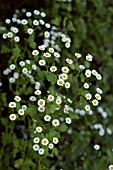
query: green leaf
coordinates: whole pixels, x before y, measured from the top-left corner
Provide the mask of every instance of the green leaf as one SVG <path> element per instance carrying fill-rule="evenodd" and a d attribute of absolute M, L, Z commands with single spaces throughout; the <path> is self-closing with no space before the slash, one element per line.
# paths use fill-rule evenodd
<path fill-rule="evenodd" d="M 5 54 L 10 52 L 11 50 L 7 45 L 3 44 L 2 43 L 1 50 L 1 54 Z"/>
<path fill-rule="evenodd" d="M 79 119 L 79 116 L 78 115 L 74 113 L 70 113 L 69 116 L 71 119 Z"/>
<path fill-rule="evenodd" d="M 49 102 L 46 106 L 46 112 L 47 114 L 52 113 L 56 112 L 55 111 L 56 106 L 54 104 L 50 103 Z"/>
<path fill-rule="evenodd" d="M 32 21 L 29 17 L 28 22 L 31 27 L 32 25 Z"/>
<path fill-rule="evenodd" d="M 52 153 L 56 156 L 58 157 L 58 149 L 57 148 L 53 148 Z"/>
<path fill-rule="evenodd" d="M 17 47 L 12 50 L 12 54 L 14 57 L 18 57 L 19 56 L 21 51 L 19 47 Z"/>
<path fill-rule="evenodd" d="M 57 79 L 57 76 L 53 73 L 51 73 L 46 71 L 44 72 L 46 77 L 49 82 L 51 82 L 51 84 L 55 84 Z"/>
<path fill-rule="evenodd" d="M 61 132 L 65 132 L 68 128 L 66 124 L 64 123 L 63 122 L 60 126 L 60 130 Z"/>
<path fill-rule="evenodd" d="M 51 20 L 51 24 L 53 24 L 57 26 L 59 26 L 61 21 L 61 17 L 59 16 L 55 17 L 57 18 Z"/>
<path fill-rule="evenodd" d="M 33 34 L 29 36 L 28 40 L 29 46 L 33 49 L 37 48 L 36 47 L 36 44 L 34 40 L 35 39 L 35 35 Z"/>
<path fill-rule="evenodd" d="M 26 114 L 28 114 L 32 116 L 36 116 L 38 111 L 37 112 L 37 107 L 35 106 L 30 105 L 26 110 Z"/>

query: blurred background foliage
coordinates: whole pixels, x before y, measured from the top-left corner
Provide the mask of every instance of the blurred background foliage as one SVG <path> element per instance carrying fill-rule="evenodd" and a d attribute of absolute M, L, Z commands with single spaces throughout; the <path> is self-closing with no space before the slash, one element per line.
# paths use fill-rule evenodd
<path fill-rule="evenodd" d="M 69 135 L 69 134 L 62 135 L 59 147 L 59 157 L 50 158 L 43 160 L 46 167 L 53 170 L 62 168 L 65 170 L 73 169 L 74 170 L 105 170 L 109 164 L 113 163 L 113 156 L 112 152 L 113 144 L 113 134 L 109 136 L 110 135 L 99 136 L 97 131 L 92 131 L 90 124 L 101 123 L 105 129 L 109 125 L 113 132 L 113 125 L 112 121 L 113 117 L 113 77 L 112 79 L 113 71 L 113 0 L 73 0 L 70 2 L 64 1 L 51 0 L 14 0 L 16 1 L 11 0 L 9 1 L 5 0 L 1 2 L 0 9 L 0 25 L 5 26 L 4 20 L 7 18 L 11 18 L 15 10 L 25 8 L 29 11 L 36 9 L 44 11 L 47 15 L 48 22 L 55 25 L 59 27 L 61 31 L 62 31 L 70 36 L 72 40 L 72 45 L 67 54 L 66 54 L 64 49 L 64 55 L 72 55 L 76 52 L 78 52 L 85 56 L 88 53 L 93 55 L 94 59 L 93 66 L 96 66 L 103 77 L 101 84 L 103 91 L 103 97 L 101 102 L 101 106 L 107 111 L 108 115 L 107 119 L 103 119 L 97 114 L 93 116 L 93 121 L 91 116 L 82 117 L 79 121 L 76 120 L 72 125 L 73 133 Z M 19 167 L 24 170 L 35 169 L 35 164 L 31 159 L 35 159 L 36 153 L 32 158 L 33 153 L 29 153 L 29 149 L 26 155 L 27 159 L 23 167 L 19 154 L 20 150 L 23 150 L 23 145 L 24 137 L 20 142 L 15 138 L 20 138 L 14 134 L 19 130 L 14 128 L 15 124 L 11 122 L 9 128 L 7 128 L 10 121 L 6 119 L 8 110 L 7 107 L 7 103 L 11 96 L 11 92 L 8 88 L 8 80 L 3 76 L 2 72 L 7 66 L 8 61 L 10 58 L 9 54 L 7 54 L 6 47 L 4 48 L 4 41 L 0 35 L 0 79 L 3 84 L 0 90 L 1 96 L 1 100 L 0 104 L 1 110 L 1 124 L 0 128 L 2 139 L 0 142 L 1 151 L 1 158 L 3 162 L 4 169 L 13 170 L 15 161 L 18 166 L 14 169 L 19 169 Z M 93 145 L 97 142 L 102 146 L 101 151 L 98 152 L 93 149 Z M 9 148 L 9 146 L 12 142 L 12 148 Z M 25 149 L 27 141 L 24 144 L 24 149 Z M 12 135 L 9 136 L 9 130 Z M 2 36 L 2 32 L 0 29 L 0 33 Z M 14 141 L 18 141 L 16 145 Z M 23 154 L 23 159 L 25 156 Z M 45 168 L 43 166 L 42 170 Z M 21 131 L 22 134 L 22 128 Z"/>

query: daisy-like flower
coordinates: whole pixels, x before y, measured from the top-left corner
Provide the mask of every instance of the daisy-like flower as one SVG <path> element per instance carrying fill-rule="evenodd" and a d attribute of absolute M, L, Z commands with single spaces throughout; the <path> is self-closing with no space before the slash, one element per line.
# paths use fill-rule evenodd
<path fill-rule="evenodd" d="M 79 68 L 82 70 L 86 69 L 85 68 L 85 66 L 83 65 L 79 65 Z"/>
<path fill-rule="evenodd" d="M 37 26 L 38 24 L 39 26 L 39 21 L 35 20 L 33 21 L 33 25 Z"/>
<path fill-rule="evenodd" d="M 100 145 L 96 144 L 95 143 L 94 148 L 95 150 L 99 150 L 100 149 Z"/>
<path fill-rule="evenodd" d="M 15 42 L 19 42 L 20 40 L 21 39 L 17 36 L 14 37 Z"/>
<path fill-rule="evenodd" d="M 62 102 L 61 98 L 57 98 L 56 100 L 56 104 L 60 105 Z"/>
<path fill-rule="evenodd" d="M 68 42 L 66 42 L 65 45 L 66 48 L 70 48 L 70 43 Z"/>
<path fill-rule="evenodd" d="M 39 145 L 38 144 L 34 144 L 33 146 L 33 150 L 36 151 L 40 150 L 39 149 Z"/>
<path fill-rule="evenodd" d="M 68 82 L 65 83 L 65 88 L 70 88 L 70 83 Z"/>
<path fill-rule="evenodd" d="M 85 95 L 86 99 L 89 100 L 92 98 L 92 95 L 89 93 Z"/>
<path fill-rule="evenodd" d="M 21 97 L 17 96 L 15 96 L 14 99 L 16 102 L 20 102 L 21 101 Z"/>
<path fill-rule="evenodd" d="M 89 84 L 88 83 L 84 83 L 84 88 L 87 89 L 89 88 Z"/>
<path fill-rule="evenodd" d="M 19 73 L 18 72 L 14 72 L 13 77 L 16 79 L 20 78 L 19 77 Z"/>
<path fill-rule="evenodd" d="M 19 28 L 13 27 L 12 31 L 15 33 L 18 33 L 19 30 L 17 29 Z"/>
<path fill-rule="evenodd" d="M 25 19 L 22 19 L 21 23 L 23 24 L 21 25 L 27 25 L 28 23 L 29 22 Z"/>
<path fill-rule="evenodd" d="M 99 74 L 96 75 L 97 80 L 101 80 L 102 78 L 103 77 Z"/>
<path fill-rule="evenodd" d="M 45 66 L 46 62 L 46 61 L 42 59 L 43 60 L 39 60 L 39 65 L 41 66 Z"/>
<path fill-rule="evenodd" d="M 43 99 L 39 99 L 38 101 L 38 105 L 41 106 L 45 106 L 45 100 Z"/>
<path fill-rule="evenodd" d="M 34 96 L 30 96 L 29 100 L 32 101 L 36 101 L 36 97 Z"/>
<path fill-rule="evenodd" d="M 38 108 L 39 113 L 40 112 L 44 112 L 45 111 L 45 107 L 43 106 L 39 107 Z"/>
<path fill-rule="evenodd" d="M 49 38 L 50 37 L 50 33 L 47 31 L 45 31 L 44 34 L 45 38 Z"/>
<path fill-rule="evenodd" d="M 73 62 L 73 60 L 72 60 L 68 58 L 67 57 L 66 61 L 68 64 L 72 64 Z"/>
<path fill-rule="evenodd" d="M 64 85 L 64 80 L 62 79 L 58 79 L 57 81 L 57 85 L 62 86 Z"/>
<path fill-rule="evenodd" d="M 44 146 L 47 146 L 49 142 L 47 138 L 43 138 L 41 142 Z"/>
<path fill-rule="evenodd" d="M 15 80 L 12 76 L 10 79 L 9 77 L 9 82 L 12 83 L 16 82 L 15 81 Z"/>
<path fill-rule="evenodd" d="M 27 109 L 27 106 L 26 105 L 22 105 L 22 109 L 25 110 Z"/>
<path fill-rule="evenodd" d="M 27 68 L 23 68 L 22 71 L 24 74 L 27 74 L 28 72 Z"/>
<path fill-rule="evenodd" d="M 45 121 L 48 122 L 51 120 L 51 116 L 49 115 L 45 115 L 44 118 Z"/>
<path fill-rule="evenodd" d="M 109 165 L 109 170 L 113 170 L 113 165 Z"/>
<path fill-rule="evenodd" d="M 46 28 L 50 28 L 50 24 L 48 23 L 46 23 L 45 26 Z"/>
<path fill-rule="evenodd" d="M 103 93 L 101 89 L 99 88 L 97 88 L 96 91 L 100 94 L 102 94 Z"/>
<path fill-rule="evenodd" d="M 65 66 L 61 68 L 62 72 L 67 73 L 69 72 L 69 68 L 66 66 Z"/>
<path fill-rule="evenodd" d="M 4 38 L 2 39 L 6 39 L 7 38 L 7 34 L 5 32 L 2 37 Z"/>
<path fill-rule="evenodd" d="M 42 45 L 37 47 L 42 51 L 46 50 L 45 49 L 45 45 Z"/>
<path fill-rule="evenodd" d="M 38 126 L 37 128 L 36 126 L 36 131 L 39 133 L 43 132 L 42 131 L 42 127 Z"/>
<path fill-rule="evenodd" d="M 95 94 L 95 98 L 98 100 L 101 100 L 101 98 L 100 94 L 96 93 L 98 94 Z"/>
<path fill-rule="evenodd" d="M 49 52 L 52 53 L 54 53 L 54 48 L 49 48 Z"/>
<path fill-rule="evenodd" d="M 98 100 L 94 99 L 92 102 L 92 103 L 94 106 L 98 106 L 99 103 Z"/>
<path fill-rule="evenodd" d="M 40 142 L 40 138 L 39 137 L 35 137 L 33 140 L 34 143 L 39 143 Z"/>
<path fill-rule="evenodd" d="M 32 15 L 32 13 L 30 12 L 26 12 L 26 16 L 29 17 L 33 16 Z"/>
<path fill-rule="evenodd" d="M 41 85 L 40 82 L 35 82 L 36 86 L 35 84 L 35 89 L 38 90 L 39 89 Z"/>
<path fill-rule="evenodd" d="M 87 69 L 85 72 L 85 76 L 88 78 L 91 77 L 91 70 Z"/>
<path fill-rule="evenodd" d="M 40 11 L 36 10 L 34 10 L 34 14 L 37 15 L 41 14 L 40 13 Z"/>
<path fill-rule="evenodd" d="M 16 68 L 15 64 L 11 64 L 10 67 L 11 70 L 14 70 Z"/>
<path fill-rule="evenodd" d="M 62 74 L 61 75 L 63 80 L 66 80 L 68 77 L 69 76 L 65 73 L 64 73 Z"/>
<path fill-rule="evenodd" d="M 57 58 L 60 58 L 60 54 L 58 52 L 54 52 L 54 56 Z"/>
<path fill-rule="evenodd" d="M 46 13 L 44 12 L 42 12 L 40 13 L 41 17 L 46 17 Z"/>
<path fill-rule="evenodd" d="M 70 117 L 66 117 L 66 122 L 67 124 L 71 124 L 72 121 Z"/>
<path fill-rule="evenodd" d="M 37 68 L 37 67 L 34 63 L 32 66 L 33 71 L 34 70 L 38 69 Z"/>
<path fill-rule="evenodd" d="M 44 154 L 44 149 L 42 148 L 40 148 L 38 152 L 41 156 L 42 155 Z"/>
<path fill-rule="evenodd" d="M 39 52 L 38 50 L 33 50 L 32 55 L 36 56 L 40 53 Z"/>
<path fill-rule="evenodd" d="M 78 58 L 82 57 L 81 56 L 81 54 L 77 53 L 75 53 L 75 56 Z"/>
<path fill-rule="evenodd" d="M 60 125 L 60 123 L 58 119 L 54 119 L 52 122 L 52 125 L 56 127 Z"/>
<path fill-rule="evenodd" d="M 86 55 L 86 60 L 88 61 L 92 61 L 93 60 L 93 56 L 89 54 Z"/>
<path fill-rule="evenodd" d="M 31 62 L 31 61 L 27 59 L 26 62 L 28 64 L 32 63 Z"/>
<path fill-rule="evenodd" d="M 41 94 L 41 90 L 37 90 L 33 93 L 36 95 L 40 95 Z"/>
<path fill-rule="evenodd" d="M 51 54 L 47 52 L 43 54 L 45 55 L 44 56 L 47 58 L 51 57 Z"/>
<path fill-rule="evenodd" d="M 24 61 L 20 61 L 19 64 L 19 65 L 23 67 L 24 65 L 25 67 L 25 62 Z"/>
<path fill-rule="evenodd" d="M 10 24 L 11 22 L 11 20 L 10 19 L 6 19 L 5 22 L 6 24 Z"/>
<path fill-rule="evenodd" d="M 53 143 L 50 143 L 49 145 L 49 149 L 53 149 L 54 147 Z"/>
<path fill-rule="evenodd" d="M 40 19 L 39 21 L 41 25 L 44 25 L 46 23 L 44 21 Z"/>
<path fill-rule="evenodd" d="M 92 73 L 95 77 L 97 74 L 98 74 L 96 70 L 94 69 L 93 68 Z"/>
<path fill-rule="evenodd" d="M 13 33 L 12 32 L 8 32 L 7 35 L 8 38 L 12 38 L 13 37 Z"/>
<path fill-rule="evenodd" d="M 90 110 L 90 106 L 88 105 L 86 105 L 85 108 L 86 111 L 89 111 Z"/>
<path fill-rule="evenodd" d="M 51 72 L 56 72 L 57 71 L 57 67 L 55 66 L 51 66 L 50 69 Z"/>
<path fill-rule="evenodd" d="M 48 94 L 48 98 L 47 98 L 50 102 L 54 100 L 54 96 L 50 94 L 49 96 Z"/>
<path fill-rule="evenodd" d="M 59 141 L 57 137 L 53 137 L 53 140 L 52 140 L 54 144 L 57 144 Z"/>
<path fill-rule="evenodd" d="M 11 118 L 9 119 L 13 121 L 16 120 L 16 114 L 10 114 L 9 118 Z"/>
<path fill-rule="evenodd" d="M 27 34 L 32 34 L 33 33 L 33 29 L 32 28 L 28 28 L 27 32 L 29 33 Z"/>
<path fill-rule="evenodd" d="M 18 112 L 19 115 L 23 116 L 25 113 L 23 109 L 19 109 Z"/>

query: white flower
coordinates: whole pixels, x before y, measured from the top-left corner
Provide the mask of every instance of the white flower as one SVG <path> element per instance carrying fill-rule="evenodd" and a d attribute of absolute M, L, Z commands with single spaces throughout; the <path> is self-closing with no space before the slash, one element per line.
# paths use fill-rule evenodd
<path fill-rule="evenodd" d="M 19 109 L 18 112 L 19 115 L 23 116 L 25 113 L 23 109 Z"/>
<path fill-rule="evenodd" d="M 27 106 L 26 105 L 22 105 L 22 109 L 25 110 L 27 109 Z"/>
<path fill-rule="evenodd" d="M 39 60 L 39 64 L 40 66 L 44 66 L 46 63 L 46 61 L 42 59 L 43 60 Z"/>
<path fill-rule="evenodd" d="M 21 100 L 21 97 L 17 96 L 15 96 L 14 99 L 15 100 L 18 102 L 22 101 Z"/>
<path fill-rule="evenodd" d="M 64 82 L 64 80 L 62 79 L 58 79 L 57 81 L 57 85 L 62 86 L 63 86 Z"/>
<path fill-rule="evenodd" d="M 5 22 L 6 24 L 10 24 L 11 22 L 11 20 L 10 19 L 6 19 Z"/>
<path fill-rule="evenodd" d="M 27 12 L 26 15 L 27 17 L 31 17 L 32 15 L 32 13 L 31 12 Z"/>
<path fill-rule="evenodd" d="M 20 61 L 19 64 L 19 65 L 23 67 L 24 65 L 25 67 L 25 62 L 24 61 Z"/>
<path fill-rule="evenodd" d="M 57 98 L 56 100 L 56 104 L 60 105 L 62 102 L 61 98 Z"/>
<path fill-rule="evenodd" d="M 54 48 L 49 48 L 49 52 L 52 53 L 54 53 Z"/>
<path fill-rule="evenodd" d="M 45 31 L 44 34 L 45 38 L 49 38 L 50 37 L 50 33 L 47 31 Z"/>
<path fill-rule="evenodd" d="M 99 133 L 100 136 L 104 136 L 105 132 L 106 131 L 102 128 L 104 127 L 100 128 Z"/>
<path fill-rule="evenodd" d="M 31 61 L 27 59 L 26 62 L 28 64 L 32 63 L 31 62 Z"/>
<path fill-rule="evenodd" d="M 45 26 L 46 28 L 50 28 L 50 24 L 48 23 L 46 23 Z"/>
<path fill-rule="evenodd" d="M 39 52 L 38 50 L 33 50 L 32 55 L 36 56 L 40 53 Z"/>
<path fill-rule="evenodd" d="M 44 56 L 47 58 L 51 57 L 51 54 L 47 52 L 43 54 L 45 55 Z"/>
<path fill-rule="evenodd" d="M 103 77 L 99 74 L 96 75 L 97 80 L 101 80 L 102 78 Z"/>
<path fill-rule="evenodd" d="M 27 25 L 28 23 L 29 22 L 25 19 L 22 19 L 21 23 L 24 25 Z"/>
<path fill-rule="evenodd" d="M 5 32 L 2 37 L 4 38 L 2 39 L 6 39 L 7 38 L 7 34 Z"/>
<path fill-rule="evenodd" d="M 89 84 L 88 83 L 84 83 L 84 88 L 87 89 L 89 88 Z"/>
<path fill-rule="evenodd" d="M 50 143 L 49 145 L 49 149 L 53 149 L 54 146 L 53 143 Z"/>
<path fill-rule="evenodd" d="M 40 24 L 43 25 L 46 23 L 42 20 L 39 20 Z"/>
<path fill-rule="evenodd" d="M 19 73 L 18 72 L 14 72 L 13 76 L 14 76 L 15 79 L 18 79 L 19 77 Z"/>
<path fill-rule="evenodd" d="M 36 101 L 36 97 L 34 96 L 30 96 L 29 100 L 32 101 Z"/>
<path fill-rule="evenodd" d="M 39 149 L 39 145 L 38 144 L 34 144 L 33 146 L 33 150 L 38 151 Z"/>
<path fill-rule="evenodd" d="M 103 93 L 101 89 L 100 88 L 96 88 L 96 91 L 100 94 L 102 94 Z"/>
<path fill-rule="evenodd" d="M 54 119 L 52 122 L 52 125 L 56 127 L 60 125 L 60 123 L 58 119 Z"/>
<path fill-rule="evenodd" d="M 96 76 L 98 74 L 97 71 L 93 69 L 92 72 L 93 75 Z"/>
<path fill-rule="evenodd" d="M 92 102 L 92 103 L 94 106 L 98 106 L 99 103 L 98 100 L 94 99 Z"/>
<path fill-rule="evenodd" d="M 32 28 L 28 28 L 27 32 L 29 33 L 27 34 L 32 34 L 33 33 L 33 29 Z"/>
<path fill-rule="evenodd" d="M 16 120 L 16 114 L 10 114 L 9 118 L 11 118 L 9 119 L 13 121 Z"/>
<path fill-rule="evenodd" d="M 38 152 L 41 156 L 42 155 L 44 154 L 44 149 L 42 148 L 40 148 Z"/>
<path fill-rule="evenodd" d="M 70 88 L 70 83 L 68 82 L 65 83 L 65 88 Z"/>
<path fill-rule="evenodd" d="M 109 165 L 109 170 L 113 170 L 113 165 Z"/>
<path fill-rule="evenodd" d="M 81 54 L 77 53 L 75 53 L 75 56 L 78 58 L 82 57 L 81 56 Z"/>
<path fill-rule="evenodd" d="M 91 77 L 91 70 L 87 69 L 85 72 L 85 76 L 88 78 Z"/>
<path fill-rule="evenodd" d="M 37 68 L 37 67 L 34 63 L 32 66 L 33 71 L 34 70 L 38 69 Z"/>
<path fill-rule="evenodd" d="M 33 21 L 33 25 L 37 26 L 38 24 L 39 26 L 39 21 L 35 20 Z"/>
<path fill-rule="evenodd" d="M 33 93 L 36 95 L 40 95 L 41 94 L 41 90 L 37 90 Z"/>
<path fill-rule="evenodd" d="M 69 72 L 69 68 L 66 66 L 65 66 L 61 68 L 62 72 L 67 73 Z"/>
<path fill-rule="evenodd" d="M 48 94 L 48 98 L 47 98 L 50 102 L 54 100 L 54 96 L 50 94 L 49 96 Z"/>
<path fill-rule="evenodd" d="M 15 81 L 15 80 L 12 76 L 10 79 L 9 77 L 9 82 L 12 83 L 16 82 Z"/>
<path fill-rule="evenodd" d="M 24 74 L 27 74 L 28 72 L 27 68 L 23 68 L 22 71 Z"/>
<path fill-rule="evenodd" d="M 99 150 L 100 149 L 100 145 L 96 144 L 95 143 L 94 148 L 95 150 Z"/>
<path fill-rule="evenodd" d="M 10 67 L 11 70 L 14 70 L 16 68 L 15 64 L 11 64 Z"/>
<path fill-rule="evenodd" d="M 41 106 L 45 106 L 45 100 L 43 99 L 39 99 L 38 101 L 38 105 Z"/>
<path fill-rule="evenodd" d="M 12 32 L 8 32 L 7 35 L 8 38 L 12 38 L 13 37 L 13 33 Z"/>
<path fill-rule="evenodd" d="M 67 124 L 71 124 L 72 121 L 70 117 L 66 117 L 66 122 Z"/>
<path fill-rule="evenodd" d="M 73 60 L 72 60 L 68 58 L 67 57 L 66 61 L 68 64 L 72 64 L 73 62 Z"/>
<path fill-rule="evenodd" d="M 14 102 L 10 102 L 9 105 L 10 108 L 16 108 L 16 103 Z"/>
<path fill-rule="evenodd" d="M 57 58 L 61 57 L 59 56 L 61 55 L 57 52 L 54 52 L 54 56 Z"/>
<path fill-rule="evenodd" d="M 90 110 L 90 106 L 88 105 L 86 105 L 85 108 L 86 111 L 89 111 Z"/>
<path fill-rule="evenodd" d="M 15 42 L 19 42 L 20 40 L 21 39 L 17 36 L 14 37 Z"/>
<path fill-rule="evenodd" d="M 51 120 L 51 116 L 47 115 L 45 115 L 44 118 L 45 121 L 48 122 Z"/>
<path fill-rule="evenodd" d="M 85 95 L 86 99 L 89 100 L 92 98 L 92 95 L 89 93 Z"/>
<path fill-rule="evenodd" d="M 45 49 L 45 45 L 42 45 L 37 47 L 42 51 L 46 50 Z"/>
<path fill-rule="evenodd" d="M 63 80 L 66 80 L 68 77 L 69 76 L 65 73 L 64 73 L 62 74 L 61 75 Z"/>
<path fill-rule="evenodd" d="M 86 69 L 85 68 L 85 66 L 83 65 L 79 65 L 79 68 L 82 70 Z"/>
<path fill-rule="evenodd" d="M 110 128 L 106 128 L 107 133 L 108 135 L 112 135 L 112 130 Z"/>
<path fill-rule="evenodd" d="M 37 128 L 36 126 L 36 131 L 40 133 L 42 132 L 42 127 L 38 126 Z"/>
<path fill-rule="evenodd" d="M 44 112 L 45 111 L 45 107 L 43 106 L 39 107 L 38 108 L 39 113 L 40 112 Z"/>
<path fill-rule="evenodd" d="M 47 138 L 43 138 L 41 143 L 45 146 L 47 146 L 49 142 Z"/>
<path fill-rule="evenodd" d="M 50 69 L 51 72 L 56 72 L 57 71 L 57 67 L 55 66 L 51 66 Z"/>
<path fill-rule="evenodd" d="M 95 94 L 95 97 L 97 100 L 101 100 L 101 98 L 100 94 Z"/>
<path fill-rule="evenodd" d="M 17 29 L 19 28 L 13 27 L 11 31 L 15 32 L 13 33 L 18 33 L 19 30 Z"/>
<path fill-rule="evenodd" d="M 65 45 L 66 48 L 70 48 L 70 43 L 68 42 L 66 42 Z"/>
<path fill-rule="evenodd" d="M 45 17 L 46 16 L 45 12 L 42 12 L 40 13 L 41 17 Z"/>
<path fill-rule="evenodd" d="M 40 142 L 40 138 L 39 137 L 35 137 L 33 140 L 34 143 L 39 143 Z"/>
<path fill-rule="evenodd" d="M 86 55 L 86 60 L 91 61 L 93 60 L 93 56 L 89 54 Z"/>
<path fill-rule="evenodd" d="M 53 140 L 52 140 L 54 144 L 57 144 L 59 141 L 57 137 L 53 137 Z"/>
<path fill-rule="evenodd" d="M 37 15 L 41 14 L 40 13 L 40 11 L 36 10 L 34 10 L 34 14 Z"/>

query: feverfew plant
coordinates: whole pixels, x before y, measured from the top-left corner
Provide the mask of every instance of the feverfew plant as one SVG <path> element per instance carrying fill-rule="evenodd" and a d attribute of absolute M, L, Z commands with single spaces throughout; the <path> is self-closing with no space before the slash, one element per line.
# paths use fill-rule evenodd
<path fill-rule="evenodd" d="M 32 12 L 27 12 L 27 11 L 22 14 L 18 12 L 13 20 L 6 19 L 6 24 L 8 25 L 8 29 L 6 31 L 3 35 L 3 38 L 9 42 L 11 48 L 10 50 L 11 58 L 9 62 L 9 66 L 3 72 L 4 75 L 8 75 L 10 88 L 12 92 L 13 97 L 9 103 L 9 119 L 12 121 L 17 121 L 21 120 L 25 122 L 28 121 L 29 134 L 32 139 L 32 145 L 30 149 L 37 153 L 39 157 L 43 155 L 45 157 L 50 156 L 51 153 L 58 156 L 58 144 L 60 141 L 61 133 L 69 130 L 71 126 L 75 119 L 78 120 L 80 116 L 91 115 L 93 114 L 93 109 L 98 106 L 101 99 L 102 91 L 99 86 L 99 82 L 102 78 L 101 74 L 94 68 L 92 68 L 90 63 L 93 62 L 93 56 L 90 54 L 88 54 L 84 57 L 76 51 L 72 55 L 68 56 L 64 56 L 63 49 L 68 50 L 71 46 L 71 40 L 69 36 L 59 30 L 59 28 L 46 22 L 46 13 L 36 10 Z M 95 144 L 94 149 L 98 150 L 100 149 L 99 145 Z M 97 83 L 95 88 L 93 84 L 94 80 Z"/>

